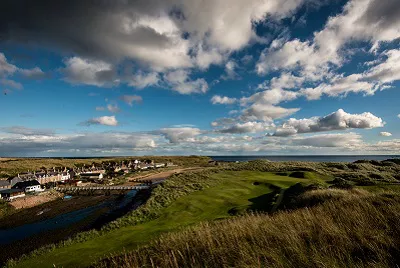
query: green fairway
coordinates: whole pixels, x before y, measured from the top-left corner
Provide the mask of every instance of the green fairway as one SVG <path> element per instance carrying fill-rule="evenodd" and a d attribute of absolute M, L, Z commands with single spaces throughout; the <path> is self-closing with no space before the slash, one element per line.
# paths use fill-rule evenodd
<path fill-rule="evenodd" d="M 204 190 L 195 192 L 179 198 L 169 206 L 163 209 L 160 217 L 154 220 L 134 226 L 120 228 L 85 242 L 59 248 L 40 256 L 36 256 L 18 263 L 17 267 L 50 267 L 54 264 L 60 267 L 67 267 L 88 266 L 93 262 L 114 253 L 120 253 L 124 250 L 131 250 L 145 243 L 163 233 L 177 230 L 182 227 L 197 223 L 201 221 L 211 220 L 229 217 L 235 212 L 239 212 L 248 209 L 262 209 L 265 201 L 269 198 L 269 194 L 282 188 L 286 188 L 298 182 L 302 182 L 306 184 L 315 182 L 324 183 L 324 178 L 312 173 L 304 172 L 304 178 L 289 177 L 290 173 L 277 175 L 272 173 L 248 171 L 214 173 L 213 177 L 222 181 L 218 185 Z"/>

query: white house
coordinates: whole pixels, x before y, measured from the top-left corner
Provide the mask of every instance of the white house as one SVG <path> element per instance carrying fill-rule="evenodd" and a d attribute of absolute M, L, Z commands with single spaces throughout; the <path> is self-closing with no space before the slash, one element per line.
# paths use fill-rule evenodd
<path fill-rule="evenodd" d="M 44 191 L 41 187 L 40 185 L 35 185 L 31 186 L 27 186 L 25 189 L 25 192 L 39 192 Z"/>
<path fill-rule="evenodd" d="M 69 180 L 70 179 L 70 175 L 69 172 L 64 172 L 60 174 L 60 180 L 62 181 Z"/>
<path fill-rule="evenodd" d="M 164 163 L 157 163 L 153 165 L 155 166 L 153 167 L 158 168 L 164 167 L 167 165 Z"/>

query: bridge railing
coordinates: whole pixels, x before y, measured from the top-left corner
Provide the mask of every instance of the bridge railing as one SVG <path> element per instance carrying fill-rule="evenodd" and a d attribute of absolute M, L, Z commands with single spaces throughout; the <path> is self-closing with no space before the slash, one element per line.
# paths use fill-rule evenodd
<path fill-rule="evenodd" d="M 82 190 L 137 190 L 148 189 L 151 187 L 147 185 L 138 185 L 136 186 L 104 186 L 100 187 L 96 186 L 92 186 L 74 187 L 55 187 L 53 188 L 57 191 L 63 191 Z"/>

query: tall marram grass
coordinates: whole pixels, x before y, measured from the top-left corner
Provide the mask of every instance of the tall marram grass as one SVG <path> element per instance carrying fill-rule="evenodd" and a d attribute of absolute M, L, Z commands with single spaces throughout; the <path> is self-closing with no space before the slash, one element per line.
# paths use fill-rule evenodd
<path fill-rule="evenodd" d="M 400 195 L 392 193 L 373 194 L 359 190 L 349 190 L 329 189 L 308 192 L 301 196 L 302 202 L 305 207 L 297 210 L 280 212 L 273 215 L 253 214 L 211 223 L 203 223 L 185 230 L 164 235 L 147 246 L 120 256 L 112 257 L 94 265 L 94 267 L 279 267 L 399 267 L 400 261 Z"/>

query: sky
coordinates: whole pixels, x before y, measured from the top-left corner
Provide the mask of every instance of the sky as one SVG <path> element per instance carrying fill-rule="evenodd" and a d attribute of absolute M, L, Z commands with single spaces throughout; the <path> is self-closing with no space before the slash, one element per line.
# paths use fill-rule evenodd
<path fill-rule="evenodd" d="M 141 155 L 299 155 L 400 154 L 400 2 L 396 0 L 138 0 L 92 1 L 3 0 L 0 11 L 0 156 L 21 157 Z"/>

